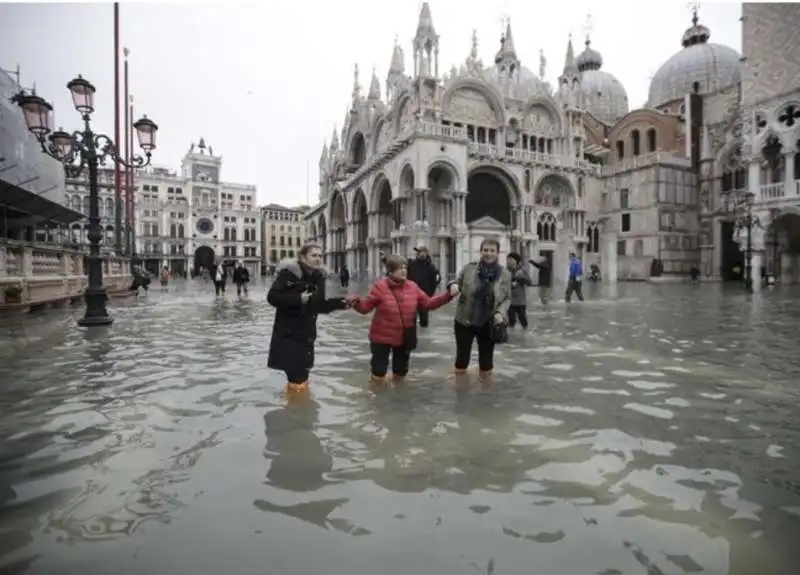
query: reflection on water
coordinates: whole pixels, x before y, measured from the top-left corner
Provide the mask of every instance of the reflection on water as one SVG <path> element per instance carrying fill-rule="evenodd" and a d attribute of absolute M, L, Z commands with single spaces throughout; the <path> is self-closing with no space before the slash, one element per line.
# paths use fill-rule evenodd
<path fill-rule="evenodd" d="M 451 377 L 451 309 L 433 314 L 432 327 L 423 333 L 406 384 L 378 389 L 367 384 L 366 318 L 346 313 L 323 318 L 312 400 L 287 406 L 281 394 L 282 379 L 264 367 L 272 312 L 264 301 L 264 286 L 256 286 L 248 300 L 214 301 L 207 284 L 175 282 L 165 294 L 157 290 L 116 307 L 114 327 L 87 332 L 74 329 L 74 310 L 5 322 L 0 333 L 0 573 L 335 573 L 660 574 L 713 573 L 742 575 L 795 573 L 800 533 L 800 418 L 796 327 L 800 314 L 789 290 L 750 297 L 715 286 L 619 285 L 613 293 L 592 285 L 585 305 L 532 306 L 532 331 L 512 333 L 511 342 L 498 350 L 497 372 L 491 382 Z"/>

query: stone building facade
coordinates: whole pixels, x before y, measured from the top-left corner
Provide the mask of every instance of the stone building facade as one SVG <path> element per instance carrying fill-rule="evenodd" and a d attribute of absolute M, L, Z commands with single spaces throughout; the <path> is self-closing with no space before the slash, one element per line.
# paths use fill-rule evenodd
<path fill-rule="evenodd" d="M 291 208 L 272 203 L 260 208 L 261 220 L 261 230 L 262 252 L 266 265 L 275 266 L 284 258 L 295 258 L 306 239 L 306 227 L 303 221 L 303 216 L 308 206 Z"/>
<path fill-rule="evenodd" d="M 707 278 L 730 278 L 742 267 L 744 199 L 750 197 L 759 220 L 749 244 L 755 270 L 763 264 L 786 278 L 796 277 L 793 206 L 798 204 L 796 163 L 800 81 L 799 4 L 745 4 L 743 10 L 743 59 L 731 48 L 710 42 L 711 31 L 695 17 L 680 39 L 682 47 L 653 76 L 646 106 L 630 112 L 624 87 L 605 68 L 602 57 L 588 39 L 577 56 L 570 38 L 557 87 L 544 82 L 546 60 L 540 52 L 538 75 L 522 65 L 508 24 L 493 64 L 485 65 L 479 57 L 476 35 L 464 63 L 443 74 L 438 65 L 439 42 L 428 3 L 422 7 L 412 47 L 412 69 L 407 73 L 404 49 L 395 45 L 384 91 L 374 73 L 364 97 L 356 66 L 350 107 L 342 127 L 323 148 L 320 160 L 320 202 L 306 213 L 309 238 L 324 245 L 328 265 L 336 269 L 346 262 L 353 271 L 378 271 L 381 251 L 409 255 L 416 244 L 426 243 L 442 270 L 450 274 L 475 257 L 481 240 L 488 235 L 500 237 L 503 251 L 514 249 L 529 257 L 549 257 L 565 274 L 568 251 L 580 252 L 586 264 L 597 263 L 607 280 L 686 275 L 696 265 Z M 766 245 L 771 241 L 775 252 L 768 257 Z"/>
<path fill-rule="evenodd" d="M 221 181 L 222 157 L 214 154 L 201 137 L 198 145 L 192 144 L 183 161 L 180 173 L 162 168 L 149 168 L 136 173 L 136 207 L 137 251 L 151 272 L 167 265 L 176 274 L 193 273 L 201 267 L 207 268 L 211 263 L 220 262 L 231 265 L 241 261 L 254 277 L 261 272 L 261 228 L 255 186 Z"/>

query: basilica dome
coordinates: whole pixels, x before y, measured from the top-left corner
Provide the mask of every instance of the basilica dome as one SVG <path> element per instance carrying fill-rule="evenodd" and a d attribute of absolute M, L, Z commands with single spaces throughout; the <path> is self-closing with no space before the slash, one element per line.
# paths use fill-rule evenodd
<path fill-rule="evenodd" d="M 629 112 L 628 96 L 624 87 L 612 74 L 602 70 L 603 59 L 600 53 L 591 47 L 591 42 L 587 39 L 584 51 L 577 56 L 575 61 L 580 73 L 580 85 L 584 96 L 585 106 L 590 113 L 599 120 L 607 124 L 612 124 Z"/>
<path fill-rule="evenodd" d="M 712 93 L 737 84 L 740 80 L 740 55 L 733 49 L 724 45 L 709 43 L 710 29 L 698 23 L 696 13 L 692 25 L 684 34 L 682 38 L 683 49 L 676 53 L 661 66 L 651 80 L 647 107 L 656 108 L 696 91 L 701 94 Z"/>

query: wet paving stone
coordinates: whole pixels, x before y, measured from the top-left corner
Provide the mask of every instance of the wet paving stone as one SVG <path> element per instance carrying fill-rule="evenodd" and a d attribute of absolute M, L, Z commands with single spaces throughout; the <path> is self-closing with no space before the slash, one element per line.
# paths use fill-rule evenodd
<path fill-rule="evenodd" d="M 530 331 L 513 330 L 508 344 L 498 348 L 494 380 L 483 383 L 472 370 L 464 380 L 453 378 L 452 306 L 433 313 L 431 327 L 422 332 L 406 384 L 375 389 L 368 384 L 368 318 L 347 311 L 321 318 L 311 401 L 286 405 L 282 375 L 265 368 L 273 311 L 265 301 L 266 283 L 256 282 L 247 300 L 214 300 L 212 285 L 191 279 L 112 306 L 114 326 L 87 332 L 76 327 L 79 308 L 0 321 L 0 573 L 229 574 L 466 574 L 725 573 L 737 575 L 794 574 L 800 554 L 800 289 L 788 288 L 749 296 L 733 285 L 587 285 L 587 302 L 529 306 Z"/>

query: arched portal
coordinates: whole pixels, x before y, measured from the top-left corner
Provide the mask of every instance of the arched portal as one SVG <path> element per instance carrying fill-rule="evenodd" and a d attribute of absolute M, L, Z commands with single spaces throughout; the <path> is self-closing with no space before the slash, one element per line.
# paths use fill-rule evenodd
<path fill-rule="evenodd" d="M 314 242 L 319 242 L 317 224 L 316 226 L 315 222 L 311 221 L 309 224 L 309 241 Z"/>
<path fill-rule="evenodd" d="M 346 214 L 344 200 L 341 192 L 336 191 L 331 200 L 331 227 L 333 244 L 331 248 L 333 271 L 339 271 L 346 262 Z"/>
<path fill-rule="evenodd" d="M 366 271 L 368 267 L 368 261 L 367 240 L 369 236 L 367 204 L 365 195 L 362 189 L 357 190 L 353 199 L 353 209 L 352 218 L 354 223 L 355 241 L 355 269 L 350 271 L 353 273 Z"/>
<path fill-rule="evenodd" d="M 517 205 L 517 192 L 514 185 L 509 176 L 500 170 L 488 167 L 475 169 L 469 174 L 467 182 L 468 194 L 465 201 L 465 222 L 469 224 L 481 219 L 488 217 L 507 227 L 512 227 L 512 206 Z"/>
<path fill-rule="evenodd" d="M 361 132 L 357 132 L 351 139 L 349 153 L 350 167 L 357 168 L 364 164 L 366 160 L 366 145 L 364 137 Z"/>
<path fill-rule="evenodd" d="M 328 249 L 327 240 L 327 228 L 326 219 L 324 215 L 320 215 L 318 222 L 317 229 L 318 233 L 316 242 L 322 247 L 323 254 L 327 254 Z"/>
<path fill-rule="evenodd" d="M 413 197 L 413 191 L 415 187 L 415 176 L 413 168 L 407 163 L 401 170 L 400 175 L 398 193 L 394 203 L 394 215 L 395 227 L 398 228 L 401 224 L 410 225 L 415 221 L 421 219 L 423 210 L 417 199 Z"/>
<path fill-rule="evenodd" d="M 765 265 L 768 273 L 780 278 L 782 284 L 797 283 L 800 279 L 800 213 L 792 211 L 775 214 L 767 230 L 765 245 Z M 755 269 L 754 274 L 759 273 Z"/>
<path fill-rule="evenodd" d="M 194 257 L 193 275 L 199 274 L 201 269 L 208 270 L 215 262 L 215 253 L 212 247 L 206 246 L 200 246 L 195 250 Z"/>
<path fill-rule="evenodd" d="M 448 228 L 453 225 L 452 210 L 452 193 L 457 187 L 457 178 L 455 169 L 447 163 L 435 163 L 429 169 L 427 175 L 427 190 L 425 194 L 426 211 L 428 220 L 434 228 Z"/>

